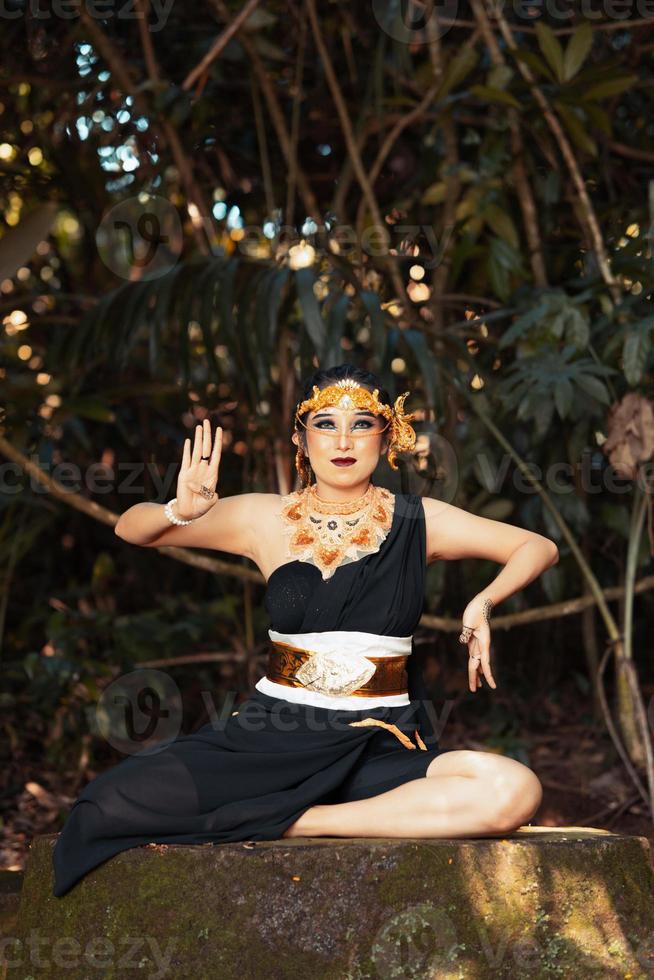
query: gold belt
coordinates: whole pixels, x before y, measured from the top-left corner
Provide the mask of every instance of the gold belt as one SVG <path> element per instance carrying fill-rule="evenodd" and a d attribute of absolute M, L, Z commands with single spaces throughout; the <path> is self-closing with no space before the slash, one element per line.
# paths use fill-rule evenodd
<path fill-rule="evenodd" d="M 343 657 L 333 653 L 307 650 L 279 641 L 272 641 L 268 662 L 267 677 L 273 682 L 292 687 L 299 687 L 333 696 L 374 697 L 407 694 L 406 663 L 409 655 L 400 655 L 381 657 L 366 657 L 356 654 Z"/>
<path fill-rule="evenodd" d="M 347 693 L 356 696 L 366 697 L 407 693 L 406 655 L 367 658 L 359 656 L 340 658 L 336 655 L 307 650 L 279 641 L 273 641 L 269 654 L 267 676 L 273 682 L 292 687 L 302 687 L 331 695 Z M 392 732 L 406 748 L 428 750 L 417 729 L 413 732 L 417 745 L 397 726 L 378 719 L 368 717 L 348 724 L 355 727 L 375 725 Z M 357 687 L 361 678 L 366 678 L 365 683 Z"/>
<path fill-rule="evenodd" d="M 349 695 L 367 697 L 406 694 L 408 681 L 406 669 L 407 655 L 380 657 L 349 656 L 345 658 L 330 653 L 307 650 L 279 641 L 271 641 L 272 645 L 269 651 L 267 678 L 276 683 L 291 687 L 299 687 L 334 696 Z M 417 745 L 413 744 L 409 736 L 394 725 L 375 718 L 365 718 L 348 723 L 352 726 L 365 726 L 376 725 L 392 732 L 406 748 L 428 750 L 417 729 L 413 732 Z"/>

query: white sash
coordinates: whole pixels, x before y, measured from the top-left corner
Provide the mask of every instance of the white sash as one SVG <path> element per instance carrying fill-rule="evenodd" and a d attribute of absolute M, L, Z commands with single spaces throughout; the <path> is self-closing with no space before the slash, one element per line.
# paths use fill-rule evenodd
<path fill-rule="evenodd" d="M 271 640 L 338 657 L 350 658 L 410 655 L 412 650 L 412 635 L 400 637 L 363 632 L 342 630 L 288 634 L 269 629 L 268 633 Z M 324 694 L 301 687 L 292 687 L 274 682 L 263 676 L 255 685 L 256 689 L 273 697 L 327 708 L 360 710 L 366 708 L 409 704 L 408 693 L 375 697 L 366 697 L 351 695 L 337 697 Z"/>

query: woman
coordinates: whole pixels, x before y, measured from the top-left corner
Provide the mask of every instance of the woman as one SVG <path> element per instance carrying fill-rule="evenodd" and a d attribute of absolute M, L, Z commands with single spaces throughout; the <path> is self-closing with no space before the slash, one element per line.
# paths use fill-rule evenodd
<path fill-rule="evenodd" d="M 220 727 L 210 722 L 196 732 L 126 759 L 93 779 L 76 799 L 54 850 L 55 896 L 62 896 L 89 870 L 123 850 L 147 843 L 214 843 L 302 836 L 441 837 L 489 836 L 507 833 L 532 818 L 543 795 L 538 777 L 522 763 L 490 752 L 441 749 L 432 721 L 434 712 L 412 652 L 412 635 L 422 613 L 426 569 L 430 560 L 479 556 L 506 564 L 497 578 L 465 607 L 461 640 L 468 645 L 470 690 L 477 691 L 483 675 L 491 686 L 489 609 L 529 582 L 558 559 L 551 540 L 502 522 L 476 517 L 446 503 L 412 494 L 395 494 L 370 482 L 382 452 L 396 470 L 395 454 L 413 447 L 416 437 L 400 396 L 392 406 L 377 377 L 347 364 L 313 374 L 295 414 L 296 465 L 304 487 L 288 495 L 248 493 L 220 499 L 216 493 L 222 438 L 220 427 L 213 442 L 208 420 L 185 441 L 176 497 L 165 505 L 141 502 L 124 512 L 114 531 L 126 541 L 148 547 L 171 545 L 209 548 L 250 557 L 266 578 L 265 606 L 271 618 L 269 667 L 253 693 Z"/>

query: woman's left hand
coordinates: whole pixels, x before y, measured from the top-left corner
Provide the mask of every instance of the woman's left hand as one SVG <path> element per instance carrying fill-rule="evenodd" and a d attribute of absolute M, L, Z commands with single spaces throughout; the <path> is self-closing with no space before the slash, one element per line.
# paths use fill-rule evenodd
<path fill-rule="evenodd" d="M 497 686 L 491 671 L 490 658 L 491 641 L 490 622 L 490 615 L 492 608 L 492 601 L 486 597 L 477 596 L 468 605 L 462 614 L 462 630 L 459 638 L 460 642 L 467 644 L 469 654 L 468 669 L 470 690 L 474 693 L 481 684 L 482 672 L 491 687 L 495 689 Z"/>

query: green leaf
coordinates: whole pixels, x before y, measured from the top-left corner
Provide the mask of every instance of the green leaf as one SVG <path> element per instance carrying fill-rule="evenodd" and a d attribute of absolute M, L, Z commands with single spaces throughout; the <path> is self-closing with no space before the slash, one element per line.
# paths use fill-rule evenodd
<path fill-rule="evenodd" d="M 259 382 L 260 386 L 264 379 L 261 375 L 261 369 L 262 365 L 269 362 L 272 355 L 271 348 L 271 325 L 268 318 L 268 312 L 270 305 L 269 293 L 277 271 L 272 267 L 260 277 L 255 280 L 255 296 L 253 314 L 254 338 L 255 342 L 254 350 L 260 375 Z"/>
<path fill-rule="evenodd" d="M 561 339 L 563 335 L 565 322 L 565 316 L 563 311 L 559 311 L 552 316 L 549 321 L 549 327 L 551 331 L 556 338 Z"/>
<path fill-rule="evenodd" d="M 369 317 L 371 329 L 371 346 L 376 366 L 378 370 L 383 362 L 383 355 L 386 343 L 385 314 L 382 309 L 379 295 L 373 291 L 369 290 L 360 290 L 359 295 Z"/>
<path fill-rule="evenodd" d="M 150 320 L 158 320 L 162 330 L 170 322 L 172 310 L 175 302 L 176 286 L 178 290 L 178 282 L 185 266 L 180 264 L 158 280 L 154 280 L 155 303 L 153 308 L 148 307 Z"/>
<path fill-rule="evenodd" d="M 564 55 L 563 78 L 567 81 L 573 78 L 576 73 L 578 72 L 591 50 L 593 41 L 593 31 L 589 21 L 585 20 L 577 27 L 573 33 Z"/>
<path fill-rule="evenodd" d="M 188 328 L 189 320 L 193 318 L 190 302 L 192 295 L 190 291 L 191 278 L 187 273 L 187 266 L 181 266 L 179 276 L 176 281 L 176 289 L 172 299 L 171 318 L 176 328 L 180 346 L 179 359 L 183 388 L 188 387 L 191 375 L 191 347 Z"/>
<path fill-rule="evenodd" d="M 447 187 L 446 182 L 442 181 L 437 181 L 426 188 L 421 198 L 421 202 L 424 204 L 441 204 L 444 200 Z"/>
<path fill-rule="evenodd" d="M 577 146 L 582 150 L 593 156 L 597 156 L 597 146 L 594 140 L 590 137 L 573 109 L 559 101 L 555 99 L 554 104 L 558 111 L 570 135 Z"/>
<path fill-rule="evenodd" d="M 475 67 L 479 59 L 479 55 L 475 49 L 464 45 L 449 62 L 446 68 L 443 80 L 437 94 L 437 99 L 441 100 L 471 72 Z"/>
<path fill-rule="evenodd" d="M 604 384 L 597 378 L 589 374 L 583 374 L 579 373 L 575 379 L 578 385 L 588 394 L 599 401 L 605 404 L 610 404 L 610 397 Z"/>
<path fill-rule="evenodd" d="M 532 397 L 530 393 L 527 393 L 520 401 L 517 408 L 517 417 L 520 421 L 524 421 L 532 416 L 534 406 Z"/>
<path fill-rule="evenodd" d="M 557 410 L 561 419 L 566 418 L 572 405 L 574 393 L 573 387 L 569 379 L 565 378 L 561 378 L 555 385 L 554 392 L 555 402 Z"/>
<path fill-rule="evenodd" d="M 542 21 L 536 22 L 536 32 L 539 46 L 548 63 L 552 69 L 559 83 L 564 80 L 564 67 L 563 50 L 561 45 L 551 28 Z"/>
<path fill-rule="evenodd" d="M 296 287 L 302 312 L 304 325 L 308 335 L 312 342 L 318 358 L 322 359 L 326 341 L 326 329 L 313 288 L 315 280 L 315 273 L 311 267 L 297 269 L 295 273 Z"/>
<path fill-rule="evenodd" d="M 470 93 L 474 95 L 482 101 L 498 102 L 510 105 L 518 109 L 522 108 L 521 103 L 511 94 L 501 89 L 479 84 L 475 84 L 469 88 Z"/>
<path fill-rule="evenodd" d="M 425 393 L 429 407 L 434 408 L 436 403 L 437 381 L 434 356 L 428 345 L 425 335 L 419 330 L 411 328 L 402 331 L 401 335 L 411 348 L 421 371 L 425 386 Z"/>
<path fill-rule="evenodd" d="M 559 202 L 561 195 L 561 180 L 559 175 L 553 169 L 546 174 L 536 179 L 540 189 L 540 197 L 544 205 L 551 205 Z"/>
<path fill-rule="evenodd" d="M 253 307 L 259 294 L 260 287 L 268 272 L 265 267 L 250 267 L 244 264 L 244 271 L 251 273 L 239 282 L 237 301 L 237 325 L 240 338 L 241 355 L 244 368 L 244 379 L 249 388 L 251 403 L 255 404 L 263 397 L 267 379 L 263 379 L 264 385 L 262 389 L 262 377 L 261 370 L 256 370 L 258 363 L 257 337 L 252 327 L 254 314 Z"/>
<path fill-rule="evenodd" d="M 640 331 L 645 331 L 649 332 L 654 326 L 654 314 L 650 314 L 650 315 L 638 321 L 633 325 L 634 329 L 638 329 Z M 624 306 L 624 302 L 620 305 Z"/>
<path fill-rule="evenodd" d="M 117 331 L 111 356 L 120 364 L 121 371 L 126 367 L 131 353 L 143 332 L 142 328 L 143 324 L 149 325 L 150 332 L 159 330 L 159 324 L 155 317 L 149 316 L 150 304 L 154 296 L 154 302 L 158 303 L 158 291 L 163 285 L 159 279 L 148 282 L 131 284 L 131 294 L 125 309 L 121 314 L 121 326 Z M 150 336 L 149 340 L 150 348 L 154 342 Z M 155 375 L 157 371 L 151 369 L 151 376 Z"/>
<path fill-rule="evenodd" d="M 223 269 L 223 263 L 209 260 L 206 267 L 197 280 L 197 298 L 199 302 L 200 308 L 197 318 L 200 324 L 207 360 L 213 372 L 214 380 L 218 381 L 221 377 L 221 372 L 214 349 L 216 344 L 218 331 L 214 324 L 217 319 L 215 297 L 216 281 L 220 279 Z"/>
<path fill-rule="evenodd" d="M 505 64 L 495 66 L 488 72 L 487 79 L 487 86 L 492 89 L 499 89 L 504 90 L 515 74 L 514 69 Z"/>
<path fill-rule="evenodd" d="M 572 307 L 567 310 L 565 316 L 565 330 L 566 342 L 571 344 L 578 350 L 582 350 L 586 349 L 590 340 L 590 329 L 587 317 L 582 310 L 577 307 Z"/>
<path fill-rule="evenodd" d="M 548 67 L 536 53 L 527 49 L 518 47 L 513 50 L 513 55 L 520 61 L 522 61 L 531 68 L 534 73 L 542 76 L 553 82 L 556 80 Z"/>
<path fill-rule="evenodd" d="M 651 343 L 647 333 L 632 330 L 627 333 L 623 346 L 623 366 L 626 379 L 631 386 L 637 385 L 642 379 L 651 349 Z"/>
<path fill-rule="evenodd" d="M 493 290 L 498 297 L 504 301 L 508 299 L 511 291 L 510 286 L 510 270 L 506 254 L 501 247 L 504 244 L 500 238 L 493 238 L 490 243 L 487 260 L 487 269 Z"/>
<path fill-rule="evenodd" d="M 345 333 L 346 319 L 350 302 L 350 298 L 347 294 L 340 292 L 332 294 L 336 297 L 330 307 L 324 356 L 320 365 L 328 368 L 339 364 L 343 359 L 343 349 L 341 345 L 341 341 Z"/>
<path fill-rule="evenodd" d="M 612 139 L 613 135 L 613 130 L 610 118 L 608 114 L 599 104 L 591 103 L 584 104 L 584 110 L 593 125 L 603 133 L 607 138 Z"/>
<path fill-rule="evenodd" d="M 251 12 L 242 25 L 241 30 L 254 31 L 270 27 L 278 22 L 278 17 L 270 12 L 259 7 Z"/>
<path fill-rule="evenodd" d="M 496 235 L 516 249 L 519 247 L 519 236 L 513 220 L 507 212 L 499 206 L 495 204 L 490 204 L 483 210 L 483 218 L 492 229 Z"/>
<path fill-rule="evenodd" d="M 115 413 L 105 404 L 98 399 L 93 397 L 78 397 L 80 398 L 69 399 L 65 401 L 57 413 L 58 418 L 73 416 L 79 416 L 96 421 L 105 422 L 111 422 L 115 421 Z"/>
<path fill-rule="evenodd" d="M 498 350 L 504 349 L 512 344 L 543 318 L 547 312 L 548 307 L 546 302 L 541 302 L 530 310 L 516 319 L 504 332 L 500 337 L 498 343 Z"/>
<path fill-rule="evenodd" d="M 638 81 L 638 75 L 629 75 L 627 76 L 621 76 L 606 80 L 588 89 L 580 95 L 581 101 L 597 100 L 619 94 L 631 87 Z"/>
<path fill-rule="evenodd" d="M 533 415 L 536 425 L 536 432 L 539 437 L 544 436 L 551 424 L 554 410 L 554 404 L 548 399 L 540 399 L 537 403 L 534 410 Z"/>
<path fill-rule="evenodd" d="M 256 34 L 251 40 L 259 54 L 272 60 L 285 63 L 287 60 L 287 54 L 282 48 L 268 40 L 268 39 L 260 34 Z"/>

